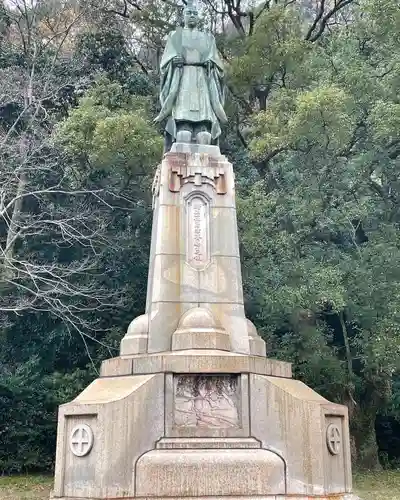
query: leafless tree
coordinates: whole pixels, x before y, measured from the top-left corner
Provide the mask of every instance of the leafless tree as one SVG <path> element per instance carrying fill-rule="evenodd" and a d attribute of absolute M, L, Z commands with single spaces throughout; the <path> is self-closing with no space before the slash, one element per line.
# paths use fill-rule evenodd
<path fill-rule="evenodd" d="M 64 65 L 71 64 L 70 48 L 85 13 L 74 1 L 42 2 L 30 0 L 9 0 L 7 10 L 7 26 L 2 35 L 2 50 L 22 55 L 23 64 L 11 63 L 0 69 L 1 88 L 0 95 L 0 327 L 8 324 L 11 317 L 27 311 L 46 311 L 59 318 L 70 331 L 78 332 L 86 344 L 86 338 L 93 338 L 96 325 L 87 320 L 88 312 L 102 310 L 121 301 L 120 295 L 111 296 L 108 290 L 100 286 L 101 278 L 97 273 L 97 260 L 103 249 L 111 244 L 106 238 L 108 220 L 105 214 L 113 209 L 112 195 L 103 189 L 89 189 L 83 185 L 67 161 L 52 143 L 52 130 L 57 117 L 57 106 L 65 92 L 72 84 Z"/>

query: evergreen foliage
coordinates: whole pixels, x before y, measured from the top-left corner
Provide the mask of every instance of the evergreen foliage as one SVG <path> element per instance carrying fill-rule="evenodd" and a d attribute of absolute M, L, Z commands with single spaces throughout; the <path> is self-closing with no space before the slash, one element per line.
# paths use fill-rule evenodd
<path fill-rule="evenodd" d="M 203 0 L 204 23 L 215 32 L 227 68 L 229 128 L 225 129 L 220 147 L 234 165 L 237 178 L 237 196 L 246 310 L 267 342 L 268 356 L 293 361 L 296 375 L 329 399 L 346 404 L 350 411 L 355 465 L 366 468 L 399 465 L 400 377 L 399 171 L 400 139 L 400 12 L 398 0 L 374 0 L 322 2 L 263 1 L 256 9 L 234 0 Z M 48 470 L 54 461 L 57 406 L 78 394 L 95 376 L 101 360 L 117 355 L 119 343 L 130 321 L 144 311 L 151 224 L 151 182 L 162 153 L 162 135 L 151 124 L 157 112 L 157 65 L 166 33 L 178 23 L 182 2 L 146 1 L 39 2 L 29 8 L 17 10 L 4 1 L 0 9 L 0 298 L 0 473 Z"/>

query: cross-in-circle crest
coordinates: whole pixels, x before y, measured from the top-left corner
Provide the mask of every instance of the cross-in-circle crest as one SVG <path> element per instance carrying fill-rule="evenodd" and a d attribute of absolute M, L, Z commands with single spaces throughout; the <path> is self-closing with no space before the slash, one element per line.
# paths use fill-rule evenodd
<path fill-rule="evenodd" d="M 84 424 L 79 424 L 74 427 L 71 432 L 69 445 L 72 453 L 76 456 L 81 457 L 85 456 L 89 454 L 93 446 L 93 442 L 94 438 L 92 429 L 88 425 Z"/>
<path fill-rule="evenodd" d="M 341 451 L 342 445 L 342 440 L 341 431 L 338 425 L 334 424 L 330 424 L 327 428 L 326 434 L 326 438 L 327 444 L 329 450 L 332 455 L 339 455 Z"/>

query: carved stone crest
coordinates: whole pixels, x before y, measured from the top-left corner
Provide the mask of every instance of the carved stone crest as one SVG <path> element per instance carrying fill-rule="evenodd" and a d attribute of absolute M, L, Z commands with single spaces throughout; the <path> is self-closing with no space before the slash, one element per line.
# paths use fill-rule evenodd
<path fill-rule="evenodd" d="M 81 457 L 85 456 L 89 454 L 93 446 L 94 437 L 91 427 L 85 424 L 80 424 L 74 427 L 70 435 L 70 439 L 69 443 L 71 452 L 76 456 Z"/>
<path fill-rule="evenodd" d="M 330 424 L 327 428 L 326 435 L 326 439 L 327 445 L 329 450 L 332 455 L 339 455 L 341 451 L 342 445 L 342 440 L 341 431 L 337 424 Z"/>

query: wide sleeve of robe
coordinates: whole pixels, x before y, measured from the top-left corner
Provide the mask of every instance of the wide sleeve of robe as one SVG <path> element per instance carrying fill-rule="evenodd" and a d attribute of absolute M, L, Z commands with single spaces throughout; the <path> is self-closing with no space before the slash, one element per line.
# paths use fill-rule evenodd
<path fill-rule="evenodd" d="M 211 35 L 210 46 L 210 51 L 209 60 L 214 63 L 213 67 L 209 76 L 209 90 L 211 103 L 215 114 L 221 123 L 227 123 L 227 118 L 224 109 L 225 98 L 224 73 L 223 65 L 216 46 L 215 38 Z"/>
<path fill-rule="evenodd" d="M 182 75 L 182 68 L 174 67 L 172 63 L 173 58 L 180 55 L 181 49 L 178 42 L 179 35 L 179 31 L 174 31 L 169 34 L 160 65 L 161 81 L 160 96 L 161 110 L 156 120 L 161 121 L 171 115 L 174 103 L 178 94 L 180 82 Z"/>

